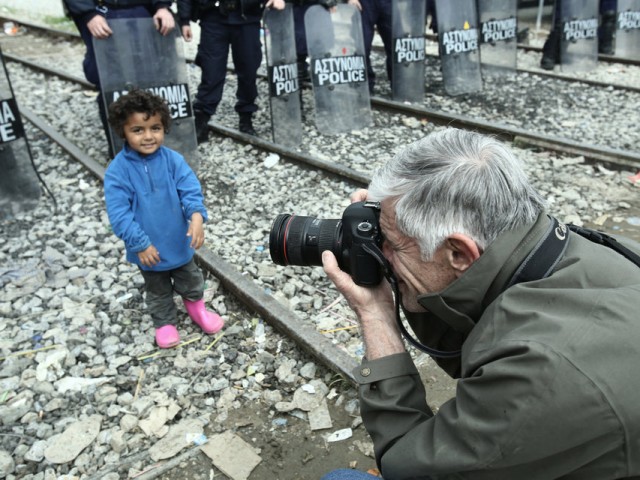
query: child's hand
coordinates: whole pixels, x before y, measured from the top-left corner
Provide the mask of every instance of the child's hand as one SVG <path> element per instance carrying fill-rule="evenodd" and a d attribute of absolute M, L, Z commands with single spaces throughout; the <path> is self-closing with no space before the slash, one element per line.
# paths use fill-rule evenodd
<path fill-rule="evenodd" d="M 199 249 L 203 245 L 204 241 L 203 216 L 200 213 L 196 212 L 192 214 L 191 220 L 187 234 L 188 237 L 191 237 L 191 242 L 190 244 L 191 248 Z"/>
<path fill-rule="evenodd" d="M 138 252 L 138 256 L 142 265 L 149 267 L 153 267 L 160 262 L 160 257 L 159 253 L 155 247 L 152 245 L 143 251 Z"/>

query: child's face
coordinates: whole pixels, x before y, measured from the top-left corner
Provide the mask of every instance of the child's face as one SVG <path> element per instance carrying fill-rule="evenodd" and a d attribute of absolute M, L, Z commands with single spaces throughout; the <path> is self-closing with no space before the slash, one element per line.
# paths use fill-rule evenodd
<path fill-rule="evenodd" d="M 158 150 L 164 141 L 165 130 L 159 114 L 154 114 L 145 120 L 146 114 L 138 112 L 135 112 L 129 116 L 124 126 L 124 135 L 130 147 L 137 152 L 144 156 L 152 154 Z"/>

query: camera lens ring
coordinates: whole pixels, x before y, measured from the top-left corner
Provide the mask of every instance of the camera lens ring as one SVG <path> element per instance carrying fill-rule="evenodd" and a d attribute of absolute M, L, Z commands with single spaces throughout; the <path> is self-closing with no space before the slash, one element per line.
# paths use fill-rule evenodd
<path fill-rule="evenodd" d="M 338 219 L 330 220 L 324 220 L 313 217 L 281 214 L 276 217 L 273 223 L 269 238 L 269 249 L 272 261 L 279 265 L 287 266 L 291 265 L 302 266 L 322 266 L 321 254 L 325 250 L 332 251 L 341 266 L 342 252 L 342 221 Z"/>
<path fill-rule="evenodd" d="M 286 248 L 278 248 L 280 244 L 280 239 L 284 236 L 286 243 L 286 232 L 294 215 L 286 214 L 279 214 L 275 219 L 270 233 L 269 244 L 270 254 L 272 259 L 276 264 L 285 266 L 289 265 L 286 250 Z"/>

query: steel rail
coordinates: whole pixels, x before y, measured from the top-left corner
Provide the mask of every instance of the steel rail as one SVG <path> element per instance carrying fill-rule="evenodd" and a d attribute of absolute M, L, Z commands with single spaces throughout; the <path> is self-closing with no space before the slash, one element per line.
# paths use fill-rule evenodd
<path fill-rule="evenodd" d="M 217 134 L 235 139 L 247 144 L 253 145 L 261 149 L 269 152 L 276 153 L 294 162 L 316 168 L 333 175 L 341 179 L 346 180 L 359 186 L 368 186 L 371 176 L 357 171 L 345 166 L 332 162 L 327 161 L 304 154 L 261 138 L 243 133 L 237 130 L 226 127 L 216 123 L 209 123 L 210 130 Z"/>
<path fill-rule="evenodd" d="M 195 254 L 197 263 L 218 278 L 223 286 L 245 306 L 258 314 L 274 328 L 295 342 L 299 347 L 325 366 L 349 380 L 354 386 L 358 385 L 351 371 L 358 366 L 356 361 L 345 352 L 336 347 L 330 340 L 313 329 L 309 324 L 304 322 L 292 311 L 281 304 L 272 296 L 264 292 L 260 287 L 240 273 L 237 268 L 205 247 L 201 247 Z M 19 109 L 23 117 L 55 142 L 75 160 L 81 164 L 94 176 L 104 183 L 105 167 L 99 164 L 28 108 L 20 107 Z"/>
<path fill-rule="evenodd" d="M 54 36 L 69 37 L 74 37 L 81 40 L 81 35 L 77 32 L 72 32 L 60 29 L 56 29 L 45 25 L 39 24 L 33 22 L 8 15 L 0 15 L 0 20 L 5 21 L 13 22 L 17 24 L 21 25 L 34 30 L 43 31 L 49 34 Z"/>
<path fill-rule="evenodd" d="M 517 68 L 517 72 L 537 75 L 569 82 L 579 82 L 595 86 L 601 86 L 604 88 L 610 86 L 616 89 L 622 89 L 636 92 L 640 92 L 640 87 L 617 84 L 609 84 L 595 80 L 579 79 L 575 77 L 543 71 L 521 68 Z M 32 29 L 42 31 L 51 35 L 58 36 L 71 37 L 81 39 L 80 35 L 76 32 L 71 32 L 46 26 L 4 15 L 0 15 L 0 19 L 11 21 Z M 640 66 L 640 61 L 626 58 L 600 54 L 597 60 L 612 63 L 617 63 Z M 525 50 L 537 51 L 541 52 L 542 48 L 525 44 L 517 44 L 518 48 Z M 424 37 L 437 43 L 437 36 L 432 34 L 426 34 Z M 382 50 L 382 46 L 378 45 L 373 45 L 374 50 Z M 193 63 L 193 58 L 187 60 Z M 437 55 L 428 55 L 437 58 Z"/>
<path fill-rule="evenodd" d="M 605 88 L 610 87 L 619 90 L 625 90 L 635 92 L 640 92 L 640 87 L 615 83 L 608 83 L 597 80 L 581 78 L 551 71 L 540 70 L 517 67 L 514 72 L 538 76 L 573 83 L 583 83 L 592 86 Z M 426 54 L 426 56 L 435 59 L 439 59 L 439 55 L 430 54 Z M 379 51 L 383 50 L 382 46 L 376 45 L 373 50 Z"/>
<path fill-rule="evenodd" d="M 640 66 L 640 60 L 622 57 L 618 57 L 614 55 L 599 54 L 598 55 L 598 61 L 610 63 L 617 63 Z M 529 51 L 534 51 L 542 53 L 542 47 L 528 44 L 521 43 L 517 43 L 517 48 L 522 50 Z M 434 34 L 425 34 L 425 38 L 432 41 L 437 42 L 438 40 L 438 36 Z"/>
<path fill-rule="evenodd" d="M 629 65 L 640 66 L 640 60 L 622 57 L 618 57 L 613 55 L 598 54 L 598 61 L 609 63 L 617 63 Z M 519 43 L 517 46 L 518 48 L 523 50 L 534 51 L 542 53 L 542 47 L 524 44 Z"/>
<path fill-rule="evenodd" d="M 452 126 L 497 135 L 501 138 L 522 146 L 532 146 L 564 154 L 583 156 L 586 161 L 600 162 L 614 169 L 637 169 L 640 165 L 640 153 L 626 151 L 588 144 L 556 136 L 533 133 L 520 128 L 497 124 L 461 115 L 447 113 L 378 97 L 371 97 L 371 106 L 382 110 L 428 120 L 436 124 Z M 243 134 L 235 130 L 217 125 L 209 127 L 219 134 L 232 137 L 245 143 L 250 143 L 269 151 L 278 153 L 294 161 L 307 164 L 351 181 L 364 185 L 368 184 L 368 176 L 344 166 L 314 158 L 294 151 L 259 138 Z M 94 89 L 95 87 L 87 81 L 54 69 L 31 62 L 9 54 L 4 54 L 8 60 L 18 62 L 36 70 L 58 76 L 72 82 Z"/>
<path fill-rule="evenodd" d="M 426 118 L 434 123 L 479 131 L 483 133 L 493 134 L 520 145 L 530 145 L 565 154 L 585 156 L 585 160 L 604 163 L 617 169 L 636 168 L 640 167 L 640 153 L 623 151 L 606 147 L 585 144 L 581 142 L 556 136 L 532 133 L 524 129 L 491 123 L 462 115 L 447 113 L 377 97 L 371 97 L 371 103 L 380 109 L 412 116 L 422 119 Z"/>
<path fill-rule="evenodd" d="M 10 53 L 3 52 L 3 57 L 7 60 L 22 64 L 34 70 L 47 74 L 57 76 L 65 80 L 81 85 L 86 88 L 96 90 L 95 85 L 82 78 L 76 76 L 56 69 L 38 64 L 34 62 L 14 55 Z"/>
<path fill-rule="evenodd" d="M 0 19 L 7 21 L 11 21 L 32 29 L 44 31 L 52 35 L 61 36 L 68 36 L 81 38 L 77 32 L 71 32 L 46 26 L 8 15 L 0 15 Z M 612 63 L 619 63 L 640 66 L 640 60 L 626 58 L 613 55 L 598 54 L 598 60 L 600 61 Z M 542 52 L 542 47 L 522 43 L 518 43 L 517 48 L 524 50 Z M 438 36 L 434 34 L 425 34 L 425 38 L 436 43 L 438 40 Z M 377 44 L 373 48 L 380 48 Z"/>

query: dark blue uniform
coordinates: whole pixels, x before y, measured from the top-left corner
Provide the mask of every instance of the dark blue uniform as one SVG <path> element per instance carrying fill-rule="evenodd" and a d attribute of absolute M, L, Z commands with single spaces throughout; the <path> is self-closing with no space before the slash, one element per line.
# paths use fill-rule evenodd
<path fill-rule="evenodd" d="M 604 54 L 614 54 L 613 41 L 613 35 L 615 31 L 617 0 L 600 0 L 599 5 L 599 11 L 601 18 L 601 23 L 598 34 L 598 52 Z M 556 0 L 554 6 L 554 10 L 552 23 L 553 25 L 549 35 L 543 47 L 543 55 L 541 61 L 541 68 L 551 71 L 560 60 L 560 49 L 561 31 L 562 27 L 561 22 L 561 0 Z"/>
<path fill-rule="evenodd" d="M 362 7 L 361 15 L 362 17 L 363 37 L 367 64 L 367 70 L 370 92 L 373 92 L 376 75 L 371 65 L 370 59 L 370 55 L 374 33 L 376 27 L 379 34 L 383 42 L 386 56 L 386 70 L 389 81 L 391 81 L 392 73 L 392 0 L 359 0 Z"/>
<path fill-rule="evenodd" d="M 306 38 L 306 32 L 304 20 L 307 10 L 314 5 L 320 5 L 328 9 L 332 8 L 337 4 L 336 0 L 287 0 L 287 3 L 291 3 L 294 22 L 294 31 L 298 70 L 300 81 L 310 81 L 307 61 L 308 54 Z"/>
<path fill-rule="evenodd" d="M 193 104 L 199 141 L 203 141 L 206 137 L 204 130 L 209 119 L 215 112 L 221 100 L 226 77 L 227 61 L 230 47 L 238 82 L 235 109 L 240 116 L 240 130 L 246 133 L 255 134 L 251 122 L 251 116 L 258 108 L 255 102 L 258 93 L 256 84 L 257 74 L 262 58 L 260 35 L 260 26 L 262 6 L 257 3 L 250 5 L 243 0 L 220 0 L 217 7 L 212 1 L 194 0 L 178 0 L 178 13 L 181 25 L 186 25 L 190 20 L 199 21 L 201 32 L 195 63 L 202 69 L 201 81 Z"/>

